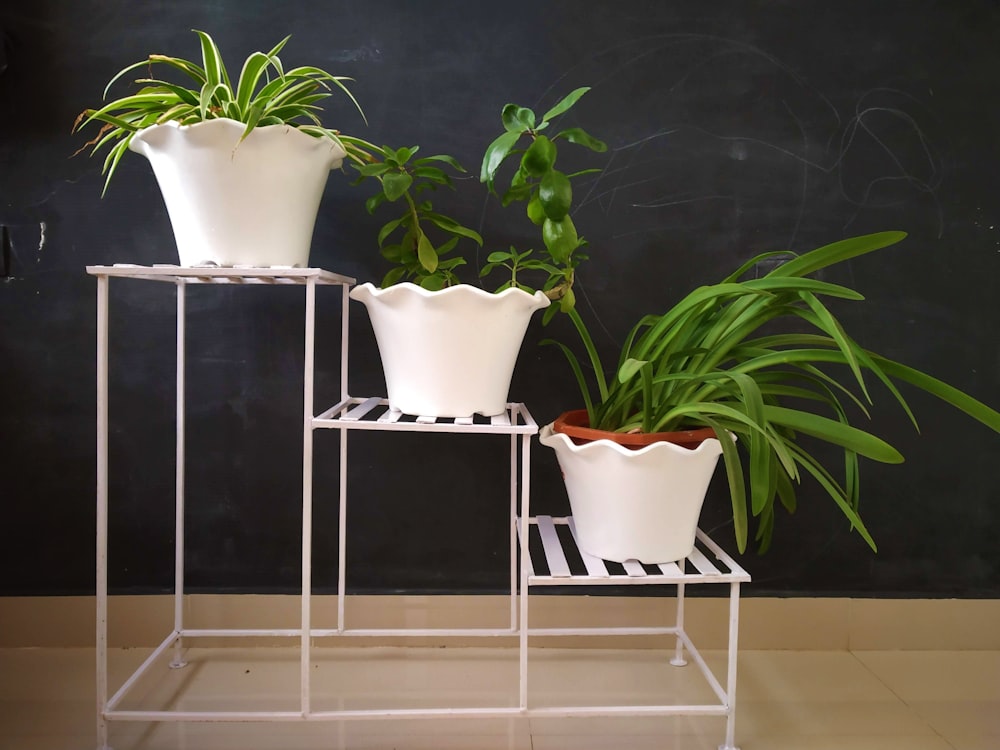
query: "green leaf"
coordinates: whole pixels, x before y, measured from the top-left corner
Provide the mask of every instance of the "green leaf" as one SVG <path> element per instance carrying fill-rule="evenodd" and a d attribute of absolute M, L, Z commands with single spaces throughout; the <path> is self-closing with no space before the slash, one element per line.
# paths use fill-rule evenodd
<path fill-rule="evenodd" d="M 510 152 L 521 135 L 517 132 L 505 132 L 497 138 L 487 147 L 481 167 L 480 181 L 487 184 L 492 192 L 495 174 L 500 165 Z"/>
<path fill-rule="evenodd" d="M 402 245 L 398 243 L 384 246 L 380 250 L 380 254 L 387 260 L 393 263 L 403 263 L 403 249 Z"/>
<path fill-rule="evenodd" d="M 516 201 L 528 199 L 531 195 L 533 188 L 529 185 L 513 185 L 506 191 L 501 199 L 501 203 L 505 207 Z"/>
<path fill-rule="evenodd" d="M 874 354 L 870 354 L 873 360 L 890 376 L 909 383 L 942 400 L 970 416 L 996 432 L 1000 432 L 1000 413 L 974 398 L 954 387 L 936 378 L 902 364 Z"/>
<path fill-rule="evenodd" d="M 417 246 L 417 252 L 420 263 L 423 268 L 432 273 L 437 270 L 438 264 L 438 255 L 429 239 L 421 232 L 418 237 Z"/>
<path fill-rule="evenodd" d="M 414 178 L 420 178 L 434 183 L 453 187 L 451 177 L 437 167 L 421 166 L 411 168 L 411 173 Z"/>
<path fill-rule="evenodd" d="M 423 157 L 414 163 L 422 163 L 428 161 L 438 161 L 446 163 L 458 172 L 464 172 L 466 171 L 456 159 L 451 156 L 443 154 L 440 154 Z"/>
<path fill-rule="evenodd" d="M 893 231 L 872 234 L 846 239 L 818 248 L 779 266 L 770 272 L 767 276 L 805 276 L 823 268 L 860 256 L 899 242 L 906 237 L 906 232 Z"/>
<path fill-rule="evenodd" d="M 404 147 L 396 150 L 394 157 L 398 164 L 402 165 L 407 163 L 415 152 L 418 150 L 418 147 Z"/>
<path fill-rule="evenodd" d="M 210 119 L 211 109 L 213 105 L 213 101 L 218 93 L 225 90 L 225 85 L 220 83 L 216 84 L 206 83 L 201 92 L 200 99 L 200 108 L 201 118 L 204 120 Z M 243 136 L 245 139 L 246 133 Z"/>
<path fill-rule="evenodd" d="M 542 325 L 547 326 L 554 316 L 558 313 L 558 309 L 556 305 L 550 305 L 543 311 L 542 321 Z"/>
<path fill-rule="evenodd" d="M 129 72 L 138 68 L 147 67 L 152 63 L 152 59 L 148 58 L 132 64 L 121 70 L 112 77 L 106 86 L 102 96 L 102 100 L 107 98 L 108 93 L 110 89 L 116 81 Z M 201 84 L 203 81 L 199 81 Z"/>
<path fill-rule="evenodd" d="M 648 366 L 650 362 L 643 360 L 637 360 L 633 358 L 628 358 L 619 369 L 617 377 L 619 382 L 624 384 L 634 377 L 642 368 Z"/>
<path fill-rule="evenodd" d="M 733 512 L 734 528 L 738 551 L 742 554 L 746 549 L 748 534 L 748 521 L 746 503 L 746 494 L 743 470 L 738 451 L 733 441 L 719 422 L 707 417 L 702 417 L 702 421 L 714 430 L 722 448 Z"/>
<path fill-rule="evenodd" d="M 476 232 L 467 228 L 450 218 L 433 212 L 424 212 L 424 217 L 443 230 L 472 240 L 481 246 L 484 243 L 482 237 Z"/>
<path fill-rule="evenodd" d="M 206 83 L 212 86 L 222 84 L 229 86 L 229 81 L 220 52 L 216 44 L 208 34 L 202 31 L 194 30 L 200 39 L 204 68 L 206 76 Z"/>
<path fill-rule="evenodd" d="M 836 482 L 818 461 L 796 444 L 790 444 L 790 448 L 795 455 L 796 460 L 807 470 L 828 493 L 851 523 L 852 528 L 857 530 L 869 545 L 873 551 L 878 551 L 873 539 L 855 510 L 849 503 L 847 493 Z"/>
<path fill-rule="evenodd" d="M 376 177 L 384 174 L 390 170 L 390 166 L 382 162 L 378 162 L 372 164 L 354 165 L 354 167 L 362 177 Z"/>
<path fill-rule="evenodd" d="M 198 105 L 199 101 L 199 97 L 198 93 L 184 87 L 156 79 L 138 79 L 135 83 L 143 83 L 154 84 L 148 89 L 143 89 L 149 93 L 159 92 L 157 93 L 169 92 L 176 96 L 179 100 L 191 105 Z"/>
<path fill-rule="evenodd" d="M 486 262 L 495 264 L 504 262 L 511 259 L 511 253 L 504 251 L 494 251 L 489 254 Z"/>
<path fill-rule="evenodd" d="M 504 106 L 501 115 L 501 119 L 504 127 L 508 132 L 517 134 L 518 136 L 526 131 L 533 129 L 535 125 L 535 116 L 532 110 L 513 104 L 508 104 Z"/>
<path fill-rule="evenodd" d="M 270 61 L 269 56 L 259 52 L 255 52 L 247 58 L 243 65 L 237 86 L 236 102 L 240 112 L 245 112 L 249 106 L 253 93 L 257 86 L 259 81 Z M 285 41 L 290 38 L 286 36 Z"/>
<path fill-rule="evenodd" d="M 404 172 L 391 172 L 386 174 L 382 178 L 383 191 L 388 201 L 395 201 L 406 193 L 413 181 L 412 176 Z"/>
<path fill-rule="evenodd" d="M 575 309 L 576 303 L 576 299 L 575 294 L 572 288 L 568 287 L 563 292 L 563 296 L 558 301 L 559 311 L 567 313 Z"/>
<path fill-rule="evenodd" d="M 398 267 L 390 270 L 383 278 L 380 285 L 382 288 L 386 288 L 395 284 L 402 280 L 406 272 L 405 267 Z"/>
<path fill-rule="evenodd" d="M 569 142 L 584 146 L 595 152 L 602 153 L 607 150 L 607 144 L 591 136 L 580 128 L 568 128 L 555 135 L 553 139 L 563 138 Z"/>
<path fill-rule="evenodd" d="M 555 105 L 542 116 L 542 121 L 546 122 L 570 109 L 582 96 L 590 90 L 590 87 L 582 87 L 574 90 Z"/>
<path fill-rule="evenodd" d="M 187 75 L 197 83 L 199 88 L 207 82 L 208 78 L 203 68 L 189 61 L 164 55 L 155 54 L 151 54 L 148 59 L 148 64 L 163 64 L 176 69 Z M 141 64 L 147 64 L 145 61 Z"/>
<path fill-rule="evenodd" d="M 459 265 L 463 265 L 467 262 L 460 257 L 450 259 L 444 262 L 440 262 L 440 258 L 444 256 L 453 250 L 459 241 L 459 236 L 454 236 L 436 249 L 437 254 L 439 258 L 439 268 L 445 268 L 450 269 Z"/>
<path fill-rule="evenodd" d="M 420 281 L 420 286 L 430 291 L 438 291 L 442 289 L 446 286 L 446 278 L 442 275 L 435 275 L 424 276 Z"/>
<path fill-rule="evenodd" d="M 380 192 L 365 200 L 365 205 L 366 211 L 372 215 L 376 208 L 385 202 L 386 198 L 383 192 Z"/>
<path fill-rule="evenodd" d="M 380 247 L 384 244 L 385 239 L 402 223 L 403 219 L 401 218 L 386 223 L 381 229 L 378 235 L 378 243 Z"/>
<path fill-rule="evenodd" d="M 770 405 L 765 405 L 764 410 L 767 419 L 775 423 L 784 425 L 798 432 L 810 435 L 851 450 L 859 454 L 880 462 L 894 464 L 903 462 L 903 457 L 895 448 L 876 436 L 846 424 L 803 411 Z"/>

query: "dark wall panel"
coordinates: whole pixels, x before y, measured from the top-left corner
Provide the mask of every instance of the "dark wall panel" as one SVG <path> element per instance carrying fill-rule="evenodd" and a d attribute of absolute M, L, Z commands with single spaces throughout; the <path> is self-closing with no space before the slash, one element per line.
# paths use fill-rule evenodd
<path fill-rule="evenodd" d="M 868 302 L 841 310 L 853 336 L 877 351 L 929 371 L 995 405 L 1000 404 L 1000 211 L 1000 46 L 1000 13 L 995 2 L 520 2 L 346 2 L 7 0 L 0 9 L 0 204 L 4 277 L 0 283 L 0 497 L 3 507 L 0 594 L 82 593 L 93 590 L 94 466 L 94 281 L 83 272 L 87 264 L 175 260 L 171 229 L 148 163 L 131 155 L 102 201 L 99 161 L 72 155 L 87 139 L 69 133 L 77 113 L 96 103 L 113 73 L 153 51 L 196 57 L 195 27 L 212 32 L 232 66 L 290 33 L 284 60 L 352 76 L 370 125 L 342 102 L 327 110 L 325 124 L 376 141 L 454 154 L 474 175 L 506 101 L 544 108 L 577 85 L 594 86 L 570 116 L 611 147 L 597 161 L 603 172 L 577 188 L 575 222 L 591 244 L 592 261 L 580 272 L 581 303 L 608 352 L 641 314 L 663 310 L 696 284 L 713 281 L 752 253 L 774 249 L 804 250 L 849 235 L 898 228 L 910 234 L 905 243 L 828 274 L 866 293 Z M 199 288 L 189 299 L 189 582 L 199 590 L 294 591 L 298 584 L 301 453 L 302 300 L 296 290 Z M 1000 596 L 1000 439 L 935 402 L 912 396 L 923 432 L 916 434 L 885 392 L 878 391 L 875 426 L 905 454 L 903 467 L 863 466 L 863 514 L 881 549 L 874 556 L 816 487 L 803 488 L 797 518 L 779 517 L 774 548 L 766 557 L 745 556 L 758 593 L 907 596 Z M 506 585 L 506 446 L 505 441 L 366 435 L 352 443 L 350 585 L 359 591 L 494 591 Z M 170 287 L 124 281 L 112 283 L 112 588 L 119 591 L 164 591 L 172 576 L 174 302 Z M 379 221 L 362 210 L 367 191 L 332 173 L 317 222 L 312 264 L 374 281 L 387 271 L 374 246 Z M 545 422 L 579 401 L 559 352 L 537 345 L 549 333 L 572 335 L 562 320 L 545 332 L 537 319 L 529 330 L 511 392 Z M 484 233 L 489 250 L 539 241 L 519 209 L 503 211 L 472 176 L 440 205 Z M 337 438 L 317 436 L 317 586 L 335 585 Z M 328 400 L 338 393 L 337 294 L 320 292 L 318 394 Z M 382 392 L 380 366 L 365 311 L 353 306 L 352 392 Z M 540 511 L 564 512 L 567 504 L 553 456 L 535 448 L 533 505 Z M 721 476 L 707 503 L 704 524 L 732 549 Z M 459 532 L 454 517 L 476 519 Z"/>

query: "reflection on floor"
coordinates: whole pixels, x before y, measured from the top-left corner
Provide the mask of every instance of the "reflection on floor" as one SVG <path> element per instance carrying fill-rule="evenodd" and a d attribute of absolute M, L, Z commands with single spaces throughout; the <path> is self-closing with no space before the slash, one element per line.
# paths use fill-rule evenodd
<path fill-rule="evenodd" d="M 745 651 L 739 655 L 736 738 L 742 750 L 997 750 L 1000 746 L 1000 651 Z M 724 720 L 716 717 L 514 718 L 486 719 L 405 719 L 296 723 L 112 723 L 110 743 L 115 750 L 293 750 L 308 748 L 382 750 L 588 750 L 621 748 L 631 750 L 715 750 L 724 741 Z M 472 648 L 317 648 L 313 685 L 313 710 L 335 709 L 517 706 L 517 650 Z M 95 749 L 95 655 L 93 649 L 0 649 L 0 750 L 91 750 Z M 529 676 L 531 706 L 695 703 L 715 699 L 694 666 L 670 667 L 662 650 L 532 649 Z M 220 650 L 191 649 L 184 670 L 159 669 L 138 683 L 121 708 L 298 711 L 299 664 L 296 650 L 273 648 Z M 114 690 L 149 654 L 142 649 L 113 650 L 110 681 Z M 704 654 L 716 674 L 724 673 L 724 653 Z"/>

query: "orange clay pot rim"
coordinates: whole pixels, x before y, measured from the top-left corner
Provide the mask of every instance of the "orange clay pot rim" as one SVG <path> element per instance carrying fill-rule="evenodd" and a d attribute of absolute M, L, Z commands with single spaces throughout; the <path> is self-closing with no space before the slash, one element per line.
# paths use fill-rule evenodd
<path fill-rule="evenodd" d="M 567 411 L 557 417 L 552 426 L 553 432 L 565 434 L 569 437 L 584 440 L 607 440 L 626 446 L 645 446 L 663 442 L 686 445 L 699 444 L 705 440 L 717 437 L 715 431 L 709 427 L 690 430 L 654 433 L 624 433 L 610 432 L 589 427 L 589 418 L 586 409 Z"/>

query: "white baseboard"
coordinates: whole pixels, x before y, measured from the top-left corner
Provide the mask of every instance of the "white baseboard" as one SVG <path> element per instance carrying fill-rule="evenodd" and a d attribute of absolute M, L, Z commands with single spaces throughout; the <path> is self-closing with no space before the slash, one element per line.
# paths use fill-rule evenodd
<path fill-rule="evenodd" d="M 740 649 L 838 650 L 873 650 L 1000 649 L 1000 600 L 800 598 L 744 598 L 740 608 Z M 510 623 L 510 604 L 507 596 L 348 596 L 345 607 L 347 627 L 432 628 L 508 627 Z M 80 597 L 0 597 L 0 647 L 92 647 L 95 639 L 95 598 Z M 535 596 L 531 600 L 530 627 L 643 626 L 672 624 L 676 604 L 671 597 Z M 297 595 L 221 595 L 188 595 L 185 600 L 185 626 L 199 628 L 298 628 L 301 608 Z M 165 595 L 111 597 L 109 605 L 109 642 L 112 647 L 156 646 L 173 628 L 173 598 Z M 686 629 L 700 648 L 724 648 L 728 624 L 728 598 L 687 598 L 685 607 Z M 648 647 L 656 644 L 647 636 L 532 638 L 532 645 L 572 647 Z M 419 639 L 410 637 L 369 640 L 325 638 L 322 645 L 380 645 L 442 643 L 461 646 L 484 645 L 483 638 Z M 318 595 L 312 599 L 313 628 L 336 628 L 336 597 Z M 288 639 L 257 639 L 258 645 L 288 644 Z"/>

